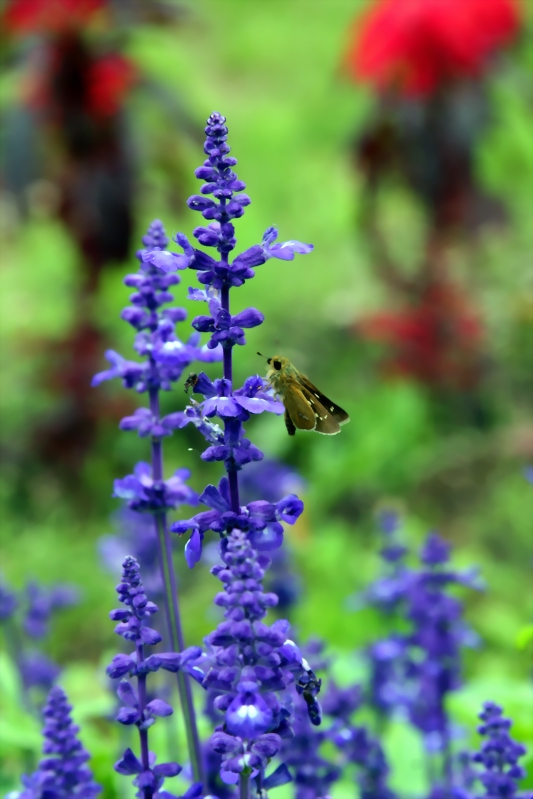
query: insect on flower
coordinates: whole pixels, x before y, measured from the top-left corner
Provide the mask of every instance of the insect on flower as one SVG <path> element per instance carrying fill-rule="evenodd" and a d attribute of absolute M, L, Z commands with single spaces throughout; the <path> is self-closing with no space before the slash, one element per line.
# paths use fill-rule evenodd
<path fill-rule="evenodd" d="M 311 383 L 308 378 L 296 369 L 286 357 L 277 355 L 267 359 L 267 363 L 271 366 L 267 373 L 267 378 L 275 392 L 281 399 L 285 408 L 285 422 L 289 435 L 295 435 L 296 429 L 307 430 L 313 430 L 324 435 L 333 435 L 340 432 L 340 426 L 350 421 L 349 415 L 340 407 L 330 400 Z"/>
<path fill-rule="evenodd" d="M 198 382 L 199 378 L 196 373 L 190 373 L 186 380 L 184 384 L 184 390 L 187 395 L 189 389 L 194 389 L 194 388 Z"/>

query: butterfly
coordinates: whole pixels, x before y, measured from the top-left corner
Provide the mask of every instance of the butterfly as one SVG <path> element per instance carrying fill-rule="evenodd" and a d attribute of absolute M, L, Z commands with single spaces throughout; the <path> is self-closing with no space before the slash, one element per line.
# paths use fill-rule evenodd
<path fill-rule="evenodd" d="M 340 426 L 348 422 L 350 418 L 346 411 L 329 399 L 312 384 L 309 379 L 293 366 L 289 359 L 283 356 L 277 355 L 267 359 L 270 368 L 267 373 L 267 378 L 276 395 L 281 399 L 285 408 L 285 423 L 289 435 L 295 435 L 296 429 L 314 431 L 327 435 L 334 435 L 340 432 Z"/>

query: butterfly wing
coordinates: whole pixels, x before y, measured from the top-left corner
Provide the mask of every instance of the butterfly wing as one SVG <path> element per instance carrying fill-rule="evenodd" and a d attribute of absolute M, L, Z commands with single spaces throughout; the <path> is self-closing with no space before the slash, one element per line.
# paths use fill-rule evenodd
<path fill-rule="evenodd" d="M 301 384 L 308 399 L 318 403 L 337 423 L 338 425 L 342 425 L 350 421 L 350 417 L 346 411 L 332 401 L 316 388 L 305 375 L 299 374 Z M 317 425 L 317 432 L 324 432 L 319 430 Z M 318 414 L 323 417 L 323 413 Z M 311 395 L 311 399 L 309 399 L 309 394 Z"/>
<path fill-rule="evenodd" d="M 308 430 L 314 430 L 316 426 L 316 415 L 311 403 L 307 400 L 300 386 L 294 382 L 290 387 L 290 390 L 286 390 L 283 394 L 283 401 L 285 408 L 285 416 L 287 429 L 290 435 L 294 435 L 295 429 Z M 287 420 L 287 415 L 292 425 L 293 431 L 292 433 Z"/>
<path fill-rule="evenodd" d="M 315 418 L 315 431 L 322 434 L 329 435 L 334 435 L 340 432 L 340 424 L 334 417 L 322 404 L 315 395 L 310 393 L 306 388 L 302 387 L 302 392 L 307 401 L 311 405 Z"/>

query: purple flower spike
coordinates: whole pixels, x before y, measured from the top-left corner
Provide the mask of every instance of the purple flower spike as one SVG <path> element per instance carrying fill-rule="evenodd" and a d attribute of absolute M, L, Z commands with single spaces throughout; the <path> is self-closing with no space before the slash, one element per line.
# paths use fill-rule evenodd
<path fill-rule="evenodd" d="M 101 793 L 102 788 L 94 782 L 90 769 L 85 765 L 90 756 L 82 746 L 77 737 L 79 729 L 71 720 L 71 707 L 64 692 L 58 685 L 51 689 L 43 713 L 44 722 L 43 735 L 44 740 L 43 749 L 44 758 L 40 762 L 37 772 L 30 777 L 22 777 L 26 789 L 19 795 L 19 799 L 76 799 L 91 799 Z"/>
<path fill-rule="evenodd" d="M 133 784 L 139 788 L 138 797 L 158 799 L 173 796 L 161 789 L 166 777 L 174 776 L 182 770 L 178 763 L 155 764 L 155 758 L 148 751 L 148 731 L 158 718 L 170 716 L 173 712 L 172 707 L 163 699 L 155 697 L 147 701 L 146 676 L 162 669 L 175 674 L 182 670 L 200 679 L 204 676 L 195 674 L 195 662 L 202 656 L 199 647 L 192 647 L 180 653 L 172 652 L 158 652 L 147 656 L 146 647 L 155 645 L 161 641 L 161 635 L 146 624 L 147 619 L 158 611 L 157 606 L 147 598 L 141 579 L 139 566 L 135 558 L 129 556 L 124 559 L 121 582 L 117 586 L 117 592 L 120 600 L 125 607 L 111 611 L 110 618 L 117 622 L 115 632 L 134 644 L 135 652 L 131 654 L 119 654 L 114 657 L 106 672 L 113 679 L 122 679 L 116 691 L 122 703 L 116 718 L 119 723 L 128 726 L 135 725 L 139 731 L 141 758 L 137 758 L 129 747 L 114 767 L 118 773 L 135 776 Z M 125 678 L 136 679 L 135 685 Z"/>
<path fill-rule="evenodd" d="M 219 360 L 223 354 L 217 349 L 208 356 L 199 344 L 199 337 L 195 337 L 184 343 L 175 335 L 175 325 L 187 317 L 184 308 L 164 307 L 174 299 L 168 288 L 179 283 L 180 278 L 175 272 L 190 266 L 195 257 L 193 249 L 184 237 L 180 237 L 178 242 L 184 249 L 183 255 L 170 252 L 166 249 L 168 241 L 160 220 L 152 223 L 143 241 L 146 247 L 137 253 L 140 264 L 138 273 L 126 275 L 124 283 L 135 290 L 130 296 L 131 306 L 124 309 L 120 316 L 137 330 L 134 347 L 144 362 L 129 361 L 111 349 L 105 354 L 112 367 L 94 376 L 92 385 L 97 386 L 105 380 L 120 378 L 126 388 L 132 388 L 141 393 L 169 390 L 193 361 Z M 137 417 L 138 412 L 132 417 L 126 417 L 121 425 L 122 429 L 138 429 L 139 435 L 159 437 L 171 434 L 174 428 L 169 422 L 158 418 L 158 414 L 151 413 L 151 419 Z M 149 409 L 140 409 L 141 414 Z"/>
<path fill-rule="evenodd" d="M 262 579 L 269 564 L 268 557 L 258 554 L 244 532 L 235 528 L 229 532 L 222 550 L 223 565 L 213 567 L 212 572 L 223 584 L 225 590 L 216 596 L 215 604 L 224 608 L 224 620 L 206 639 L 208 648 L 203 661 L 197 660 L 204 672 L 203 686 L 208 690 L 215 708 L 224 714 L 224 732 L 216 732 L 212 738 L 214 751 L 223 755 L 222 778 L 226 772 L 242 774 L 246 769 L 262 769 L 279 749 L 281 744 L 280 736 L 290 735 L 288 686 L 298 684 L 310 708 L 310 714 L 319 706 L 315 699 L 320 686 L 298 649 L 288 638 L 289 623 L 280 619 L 270 627 L 262 621 L 270 607 L 277 603 L 277 596 L 263 591 Z M 219 492 L 213 487 L 208 491 L 210 502 L 224 511 L 226 487 L 223 483 Z"/>
<path fill-rule="evenodd" d="M 511 721 L 503 716 L 502 708 L 491 702 L 486 702 L 479 717 L 481 721 L 478 731 L 484 739 L 479 752 L 473 756 L 474 763 L 478 764 L 483 768 L 477 774 L 477 779 L 483 784 L 485 797 L 505 797 L 505 799 L 516 799 L 523 794 L 518 793 L 518 783 L 525 775 L 525 771 L 519 764 L 518 760 L 526 754 L 526 748 L 522 745 L 517 743 L 511 738 L 509 731 L 512 725 Z"/>
<path fill-rule="evenodd" d="M 270 257 L 292 260 L 295 253 L 305 254 L 312 251 L 313 246 L 294 241 L 276 244 L 277 230 L 269 227 L 261 245 L 255 245 L 236 257 L 230 265 L 228 255 L 235 247 L 236 242 L 233 221 L 242 216 L 251 198 L 241 193 L 245 186 L 233 170 L 237 160 L 229 156 L 230 148 L 227 142 L 228 129 L 225 124 L 225 117 L 215 112 L 209 118 L 205 129 L 207 138 L 203 149 L 208 157 L 202 166 L 196 170 L 196 176 L 205 182 L 201 189 L 201 194 L 190 197 L 187 203 L 192 210 L 199 211 L 208 222 L 206 226 L 197 227 L 193 234 L 202 246 L 217 248 L 222 260 L 217 261 L 196 249 L 191 266 L 199 271 L 199 282 L 217 289 L 239 286 L 254 276 L 253 267 L 263 264 Z"/>

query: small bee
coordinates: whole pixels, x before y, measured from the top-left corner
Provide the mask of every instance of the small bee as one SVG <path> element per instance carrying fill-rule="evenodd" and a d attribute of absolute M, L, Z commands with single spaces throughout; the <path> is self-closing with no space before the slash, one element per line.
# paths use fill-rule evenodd
<path fill-rule="evenodd" d="M 196 373 L 190 373 L 186 380 L 184 384 L 184 390 L 187 395 L 190 388 L 194 390 L 194 388 L 198 382 L 199 378 Z"/>
<path fill-rule="evenodd" d="M 295 435 L 296 429 L 307 430 L 313 430 L 324 435 L 333 435 L 340 432 L 340 426 L 350 421 L 349 415 L 341 408 L 325 396 L 310 382 L 308 378 L 296 369 L 286 357 L 277 355 L 267 359 L 267 363 L 272 367 L 267 372 L 267 377 L 276 394 L 281 398 L 285 408 L 285 422 L 289 436 Z"/>

